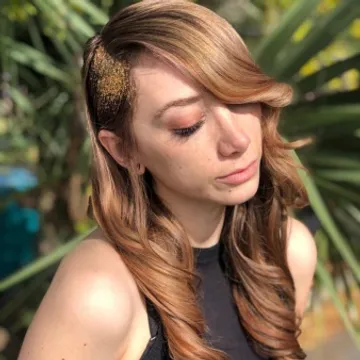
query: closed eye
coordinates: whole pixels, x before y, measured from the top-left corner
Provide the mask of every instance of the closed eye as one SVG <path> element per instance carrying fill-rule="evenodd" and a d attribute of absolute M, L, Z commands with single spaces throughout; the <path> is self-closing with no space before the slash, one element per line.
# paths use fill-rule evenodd
<path fill-rule="evenodd" d="M 177 129 L 173 129 L 172 131 L 174 135 L 184 138 L 189 137 L 201 128 L 205 121 L 206 120 L 201 120 L 190 127 Z"/>

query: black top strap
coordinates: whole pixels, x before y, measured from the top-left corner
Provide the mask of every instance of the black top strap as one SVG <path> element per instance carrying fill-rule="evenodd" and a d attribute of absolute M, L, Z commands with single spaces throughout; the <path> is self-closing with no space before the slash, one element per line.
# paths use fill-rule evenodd
<path fill-rule="evenodd" d="M 160 317 L 154 306 L 150 300 L 146 298 L 146 304 L 149 322 L 149 325 L 151 337 L 143 354 L 140 360 L 170 360 L 166 339 L 165 339 L 161 322 Z"/>

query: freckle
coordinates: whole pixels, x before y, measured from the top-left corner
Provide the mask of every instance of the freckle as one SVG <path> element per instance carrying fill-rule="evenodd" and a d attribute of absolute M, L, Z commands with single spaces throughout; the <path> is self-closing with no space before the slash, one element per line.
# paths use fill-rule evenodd
<path fill-rule="evenodd" d="M 87 346 L 86 342 L 85 344 L 84 342 L 83 346 Z"/>
<path fill-rule="evenodd" d="M 231 193 L 232 191 L 232 189 L 229 189 L 228 192 Z"/>

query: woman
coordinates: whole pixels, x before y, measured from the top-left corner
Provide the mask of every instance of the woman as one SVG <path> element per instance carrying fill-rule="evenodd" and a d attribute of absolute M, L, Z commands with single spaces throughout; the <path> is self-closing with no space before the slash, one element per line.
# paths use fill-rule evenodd
<path fill-rule="evenodd" d="M 26 336 L 19 360 L 68 359 L 136 360 L 181 359 L 301 359 L 305 356 L 298 342 L 299 326 L 311 285 L 316 261 L 316 250 L 312 236 L 305 226 L 288 215 L 289 207 L 302 207 L 308 201 L 289 152 L 298 144 L 284 144 L 276 130 L 280 109 L 290 102 L 292 89 L 262 73 L 251 58 L 241 38 L 226 21 L 205 8 L 187 1 L 143 1 L 121 10 L 106 25 L 100 33 L 89 40 L 85 51 L 83 74 L 93 154 L 92 209 L 99 228 L 63 260 Z"/>

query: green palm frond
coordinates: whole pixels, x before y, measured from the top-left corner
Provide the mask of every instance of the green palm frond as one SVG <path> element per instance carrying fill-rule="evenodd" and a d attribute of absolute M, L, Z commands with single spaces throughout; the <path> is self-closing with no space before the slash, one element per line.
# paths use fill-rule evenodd
<path fill-rule="evenodd" d="M 332 275 L 325 268 L 333 260 L 345 262 L 356 279 L 360 282 L 359 248 L 353 241 L 353 235 L 360 232 L 360 123 L 359 88 L 340 86 L 333 92 L 328 82 L 344 77 L 350 70 L 359 71 L 360 55 L 358 46 L 348 56 L 322 63 L 310 73 L 303 72 L 307 64 L 324 53 L 360 14 L 360 2 L 356 0 L 339 1 L 337 6 L 329 12 L 319 14 L 317 10 L 321 0 L 297 0 L 282 17 L 280 23 L 264 38 L 255 51 L 255 59 L 265 71 L 279 79 L 293 85 L 295 92 L 294 101 L 284 113 L 280 126 L 281 133 L 289 140 L 309 136 L 314 138 L 313 144 L 293 153 L 295 158 L 309 169 L 308 175 L 301 171 L 301 176 L 308 191 L 312 208 L 321 223 L 321 229 L 316 237 L 319 249 L 318 280 L 328 291 L 348 331 L 360 348 L 359 336 L 335 290 Z M 79 99 L 80 84 L 79 69 L 83 43 L 109 18 L 102 9 L 113 7 L 117 9 L 135 1 L 127 0 L 110 2 L 106 5 L 98 6 L 89 0 L 28 0 L 27 5 L 31 5 L 27 14 L 13 17 L 24 19 L 28 27 L 17 32 L 14 27 L 20 24 L 1 16 L 0 59 L 4 73 L 8 74 L 9 79 L 5 80 L 7 101 L 11 103 L 15 111 L 4 114 L 7 130 L 6 135 L 15 150 L 23 153 L 23 157 L 35 147 L 41 155 L 39 174 L 57 184 L 73 173 L 87 173 L 89 143 L 84 141 L 77 152 L 78 156 L 71 169 L 67 168 L 65 157 L 69 146 L 71 127 L 82 116 L 74 99 Z M 87 233 L 71 239 L 51 253 L 39 259 L 7 278 L 0 281 L 0 292 L 4 292 L 59 262 L 61 258 L 85 237 Z M 311 29 L 301 41 L 295 40 L 294 35 L 304 23 L 310 24 Z"/>
<path fill-rule="evenodd" d="M 325 264 L 334 260 L 345 262 L 350 269 L 357 283 L 360 283 L 359 247 L 355 246 L 351 239 L 356 229 L 360 234 L 360 139 L 358 135 L 360 126 L 359 90 L 343 88 L 330 92 L 327 86 L 330 81 L 341 76 L 352 69 L 360 70 L 360 55 L 358 51 L 329 65 L 322 66 L 311 74 L 304 76 L 301 72 L 302 67 L 326 48 L 360 15 L 360 3 L 356 0 L 341 1 L 334 9 L 327 13 L 319 15 L 315 11 L 319 1 L 298 0 L 287 12 L 278 27 L 261 43 L 256 54 L 256 59 L 265 70 L 280 80 L 292 84 L 295 90 L 295 101 L 285 112 L 281 124 L 281 132 L 288 139 L 293 139 L 310 136 L 314 139 L 312 145 L 293 153 L 297 161 L 305 165 L 310 170 L 306 174 L 299 171 L 308 192 L 311 206 L 321 224 L 323 235 L 320 246 L 327 244 L 319 253 L 317 272 L 318 279 L 326 288 L 339 312 L 347 329 L 360 349 L 360 336 L 350 320 L 334 287 L 331 275 L 327 272 Z M 294 41 L 291 36 L 306 20 L 312 27 L 302 41 Z M 348 214 L 351 208 L 352 215 Z M 355 282 L 354 287 L 359 287 Z"/>

